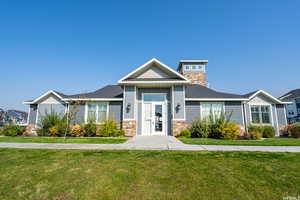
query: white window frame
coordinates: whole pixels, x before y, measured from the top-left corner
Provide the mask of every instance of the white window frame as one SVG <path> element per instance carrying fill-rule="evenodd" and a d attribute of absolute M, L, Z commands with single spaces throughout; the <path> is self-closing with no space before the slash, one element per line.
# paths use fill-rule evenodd
<path fill-rule="evenodd" d="M 223 102 L 201 102 L 200 105 L 200 118 L 203 119 L 204 119 L 203 112 L 203 105 L 206 104 L 218 104 L 222 105 L 222 111 L 225 115 L 225 103 Z"/>
<path fill-rule="evenodd" d="M 250 123 L 253 125 L 273 125 L 273 116 L 272 105 L 270 104 L 249 104 L 250 118 Z M 270 111 L 269 113 L 270 117 L 269 115 L 270 119 L 270 123 L 262 123 L 262 118 L 261 113 L 262 115 L 261 110 L 261 106 L 268 106 Z M 260 122 L 258 123 L 253 123 L 252 116 L 252 112 L 251 107 L 253 106 L 258 106 L 259 108 L 259 116 L 260 120 L 259 118 Z"/>
<path fill-rule="evenodd" d="M 88 122 L 88 104 L 94 104 L 98 105 L 96 107 L 96 120 L 95 122 L 96 124 L 104 124 L 100 122 L 100 123 L 98 121 L 98 119 L 99 115 L 98 117 L 99 105 L 101 103 L 106 104 L 106 109 L 107 107 L 106 114 L 106 119 L 108 119 L 109 115 L 109 102 L 86 102 L 85 105 L 85 124 L 89 123 Z"/>

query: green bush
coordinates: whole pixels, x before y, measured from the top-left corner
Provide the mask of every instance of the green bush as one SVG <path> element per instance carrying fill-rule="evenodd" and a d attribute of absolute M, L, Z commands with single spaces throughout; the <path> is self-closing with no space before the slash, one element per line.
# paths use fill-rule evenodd
<path fill-rule="evenodd" d="M 15 136 L 22 135 L 25 130 L 25 129 L 17 125 L 7 125 L 6 127 L 5 125 L 3 132 L 2 130 L 3 135 L 8 136 Z"/>
<path fill-rule="evenodd" d="M 295 138 L 300 138 L 300 124 L 299 123 L 294 125 L 293 126 L 291 129 L 291 136 Z"/>
<path fill-rule="evenodd" d="M 125 135 L 125 131 L 122 129 L 118 129 L 116 132 L 115 136 L 118 137 L 124 137 Z"/>
<path fill-rule="evenodd" d="M 96 136 L 97 130 L 97 125 L 94 123 L 89 123 L 87 124 L 86 124 L 83 126 L 84 136 L 91 137 Z"/>
<path fill-rule="evenodd" d="M 100 127 L 99 133 L 96 135 L 104 137 L 116 136 L 118 134 L 117 131 L 118 133 L 118 129 L 117 122 L 115 120 L 111 119 L 108 119 L 104 120 L 102 125 Z"/>
<path fill-rule="evenodd" d="M 46 111 L 44 116 L 42 116 L 40 122 L 39 120 L 38 127 L 39 127 L 37 131 L 38 135 L 43 136 L 63 136 L 66 132 L 67 131 L 68 133 L 66 116 L 61 117 L 60 115 L 53 110 L 51 110 L 49 114 L 48 111 Z"/>
<path fill-rule="evenodd" d="M 190 138 L 191 137 L 191 133 L 190 130 L 186 129 L 184 131 L 183 129 L 180 133 L 179 137 L 186 138 Z"/>
<path fill-rule="evenodd" d="M 253 132 L 249 132 L 247 136 L 248 139 L 256 140 L 261 139 L 262 135 L 261 133 L 256 131 L 251 131 Z"/>
<path fill-rule="evenodd" d="M 191 129 L 191 137 L 196 138 L 207 138 L 209 134 L 209 128 L 208 123 L 204 120 L 199 120 L 201 119 L 193 121 Z"/>
<path fill-rule="evenodd" d="M 221 139 L 223 138 L 221 131 L 220 133 L 221 128 L 225 126 L 229 123 L 231 115 L 230 116 L 226 116 L 224 112 L 220 112 L 222 113 L 218 116 L 215 116 L 211 113 L 206 120 L 207 120 L 209 127 L 209 136 L 210 138 Z"/>
<path fill-rule="evenodd" d="M 221 136 L 219 137 L 222 139 L 228 139 L 233 140 L 237 139 L 240 135 L 240 131 L 241 131 L 239 126 L 235 123 L 225 123 L 221 125 L 218 131 L 219 132 Z"/>
<path fill-rule="evenodd" d="M 263 126 L 262 128 L 263 132 L 262 130 L 262 136 L 265 138 L 271 138 L 275 137 L 275 131 L 274 127 L 270 126 Z"/>
<path fill-rule="evenodd" d="M 254 132 L 260 133 L 261 136 L 263 132 L 263 127 L 261 126 L 250 125 L 248 128 L 248 131 L 249 133 Z"/>

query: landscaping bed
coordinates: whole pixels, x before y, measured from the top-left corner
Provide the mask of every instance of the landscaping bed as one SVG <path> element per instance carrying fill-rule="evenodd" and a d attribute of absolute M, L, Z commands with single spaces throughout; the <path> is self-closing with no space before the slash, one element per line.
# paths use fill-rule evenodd
<path fill-rule="evenodd" d="M 213 200 L 252 199 L 258 200 L 279 199 L 289 196 L 296 197 L 300 190 L 300 153 L 232 152 L 191 152 L 169 151 L 99 151 L 77 150 L 48 150 L 0 149 L 0 199 L 4 200 L 33 199 L 39 200 L 48 199 L 82 199 L 86 200 L 93 199 L 201 199 Z"/>
<path fill-rule="evenodd" d="M 200 138 L 179 138 L 182 142 L 187 144 L 206 145 L 232 145 L 251 146 L 300 146 L 300 139 L 286 138 L 267 138 L 259 140 L 224 140 L 220 139 Z"/>
<path fill-rule="evenodd" d="M 103 138 L 99 137 L 89 138 L 74 138 L 69 137 L 65 139 L 62 137 L 58 138 L 60 137 L 0 137 L 0 142 L 7 142 L 26 143 L 67 143 L 86 144 L 114 144 L 123 143 L 127 141 L 127 139 L 125 138 L 111 138 L 107 137 Z"/>

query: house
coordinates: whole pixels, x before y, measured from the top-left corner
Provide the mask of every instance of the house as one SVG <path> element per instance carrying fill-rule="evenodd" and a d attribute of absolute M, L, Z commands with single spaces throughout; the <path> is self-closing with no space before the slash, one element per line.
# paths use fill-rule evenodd
<path fill-rule="evenodd" d="M 278 98 L 282 101 L 285 101 L 292 102 L 291 104 L 287 104 L 286 107 L 287 115 L 287 119 L 289 124 L 293 123 L 300 122 L 300 88 L 291 91 L 285 94 Z"/>
<path fill-rule="evenodd" d="M 72 95 L 68 95 L 52 90 L 47 92 L 34 100 L 23 102 L 30 105 L 28 123 L 35 126 L 44 114 L 51 109 L 61 114 L 68 113 L 76 107 L 77 109 L 73 123 L 87 123 L 91 118 L 100 124 L 102 120 L 110 117 L 116 120 L 125 131 L 126 136 L 146 135 L 178 135 L 180 132 L 191 124 L 193 120 L 206 117 L 211 113 L 216 116 L 223 112 L 227 115 L 230 115 L 230 121 L 238 123 L 244 131 L 251 124 L 258 125 L 269 125 L 274 127 L 278 137 L 280 128 L 287 124 L 285 112 L 285 105 L 289 102 L 283 102 L 264 91 L 258 90 L 244 95 L 219 92 L 211 89 L 207 87 L 206 78 L 206 72 L 207 60 L 180 60 L 177 70 L 173 69 L 156 59 L 152 59 L 120 79 L 117 85 L 109 85 L 92 92 Z"/>

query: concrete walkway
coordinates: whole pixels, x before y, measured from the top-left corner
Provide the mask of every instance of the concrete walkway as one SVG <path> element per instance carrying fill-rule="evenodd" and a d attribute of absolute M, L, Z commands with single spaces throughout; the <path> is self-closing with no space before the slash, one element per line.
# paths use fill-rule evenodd
<path fill-rule="evenodd" d="M 252 151 L 275 152 L 300 152 L 300 146 L 247 146 L 213 145 L 194 145 L 184 144 L 180 141 L 174 137 L 170 136 L 136 136 L 126 142 L 122 144 L 74 144 L 52 143 L 8 143 L 0 142 L 0 148 L 13 148 L 36 149 L 64 149 L 103 150 L 171 150 L 194 151 L 201 151 L 205 150 L 210 151 Z"/>

